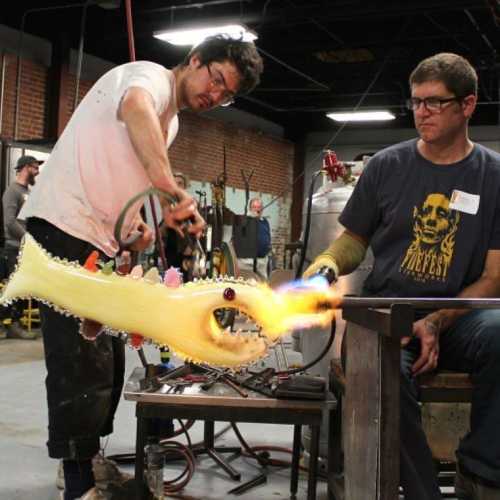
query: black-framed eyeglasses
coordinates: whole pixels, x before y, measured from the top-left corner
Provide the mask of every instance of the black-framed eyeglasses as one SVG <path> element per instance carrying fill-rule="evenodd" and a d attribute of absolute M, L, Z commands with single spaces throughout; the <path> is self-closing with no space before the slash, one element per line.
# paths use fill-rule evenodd
<path fill-rule="evenodd" d="M 229 106 L 234 102 L 236 95 L 228 89 L 223 75 L 219 70 L 211 71 L 210 64 L 206 64 L 207 70 L 210 77 L 210 83 L 212 87 L 216 90 L 221 92 L 222 96 L 221 105 L 224 106 Z"/>
<path fill-rule="evenodd" d="M 460 96 L 456 96 L 448 98 L 441 98 L 436 96 L 432 96 L 423 99 L 416 97 L 414 97 L 407 99 L 406 104 L 407 108 L 414 111 L 418 110 L 421 104 L 430 112 L 438 113 L 442 111 L 443 105 L 454 101 L 459 102 L 464 98 Z"/>

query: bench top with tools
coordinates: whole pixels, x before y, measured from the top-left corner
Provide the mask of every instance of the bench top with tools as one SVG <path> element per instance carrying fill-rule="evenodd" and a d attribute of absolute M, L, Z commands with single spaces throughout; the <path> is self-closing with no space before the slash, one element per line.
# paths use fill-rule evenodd
<path fill-rule="evenodd" d="M 308 398 L 279 399 L 248 388 L 237 383 L 238 381 L 229 374 L 216 372 L 203 374 L 191 373 L 181 367 L 163 376 L 157 375 L 147 378 L 144 368 L 139 367 L 134 369 L 125 386 L 124 397 L 127 400 L 143 403 L 194 405 L 223 406 L 243 405 L 247 407 L 260 408 L 285 408 L 317 411 L 325 405 L 335 404 L 335 401 L 326 400 L 312 400 Z M 268 375 L 264 370 L 263 377 Z"/>

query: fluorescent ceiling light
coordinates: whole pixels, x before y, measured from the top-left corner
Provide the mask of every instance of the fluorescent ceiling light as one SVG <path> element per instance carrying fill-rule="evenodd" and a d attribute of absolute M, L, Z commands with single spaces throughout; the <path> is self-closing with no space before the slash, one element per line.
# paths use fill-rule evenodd
<path fill-rule="evenodd" d="M 199 28 L 163 31 L 154 33 L 154 37 L 172 44 L 175 45 L 196 45 L 200 43 L 206 38 L 213 35 L 222 34 L 231 38 L 240 39 L 244 41 L 253 41 L 257 39 L 256 33 L 241 25 L 225 25 L 221 26 L 218 26 Z"/>
<path fill-rule="evenodd" d="M 396 116 L 387 111 L 365 111 L 363 112 L 336 112 L 328 113 L 327 115 L 330 119 L 341 122 L 356 122 L 377 121 L 381 121 L 394 120 Z"/>

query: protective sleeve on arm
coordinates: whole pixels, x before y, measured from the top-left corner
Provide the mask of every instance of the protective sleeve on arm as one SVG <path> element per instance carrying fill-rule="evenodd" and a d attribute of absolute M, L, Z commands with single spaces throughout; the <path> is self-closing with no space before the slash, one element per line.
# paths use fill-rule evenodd
<path fill-rule="evenodd" d="M 366 246 L 360 241 L 352 236 L 348 233 L 344 232 L 341 236 L 334 241 L 325 251 L 320 254 L 306 270 L 303 275 L 304 278 L 308 278 L 317 273 L 322 267 L 326 266 L 334 269 L 336 276 L 348 274 L 357 268 L 364 259 L 366 252 Z"/>

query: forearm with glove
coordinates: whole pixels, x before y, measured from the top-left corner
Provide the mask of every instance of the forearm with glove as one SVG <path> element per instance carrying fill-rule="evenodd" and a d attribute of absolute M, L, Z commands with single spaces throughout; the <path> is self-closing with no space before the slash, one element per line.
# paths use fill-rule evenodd
<path fill-rule="evenodd" d="M 348 274 L 355 270 L 361 263 L 364 259 L 366 253 L 367 245 L 358 237 L 345 230 L 326 250 L 316 257 L 316 258 L 303 274 L 304 279 L 310 278 L 321 271 L 325 267 L 333 270 L 334 277 L 333 282 L 337 281 L 339 276 Z"/>

